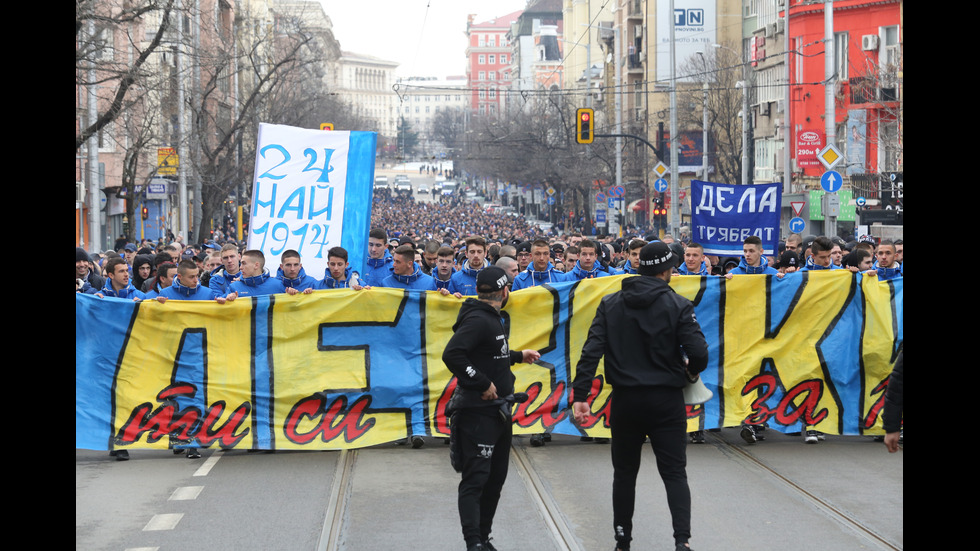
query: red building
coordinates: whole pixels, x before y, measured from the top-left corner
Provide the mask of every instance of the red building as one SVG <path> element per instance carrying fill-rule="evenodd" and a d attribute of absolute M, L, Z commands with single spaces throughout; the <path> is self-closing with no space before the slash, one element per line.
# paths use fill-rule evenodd
<path fill-rule="evenodd" d="M 846 164 L 838 165 L 837 171 L 851 177 L 852 184 L 861 185 L 861 180 L 872 180 L 881 173 L 902 172 L 902 66 L 903 42 L 901 4 L 899 0 L 835 0 L 833 4 L 835 88 L 836 145 L 844 155 Z M 790 116 L 796 172 L 806 178 L 817 177 L 825 170 L 812 153 L 826 145 L 824 3 L 811 4 L 795 0 L 791 3 L 789 24 L 790 50 L 796 54 L 790 56 Z"/>
<path fill-rule="evenodd" d="M 468 45 L 466 50 L 468 87 L 472 92 L 470 107 L 474 113 L 492 115 L 499 113 L 503 106 L 503 94 L 498 91 L 508 88 L 510 84 L 511 46 L 508 41 L 507 34 L 511 27 L 521 14 L 522 10 L 479 23 L 474 23 L 474 15 L 470 15 L 467 22 Z"/>

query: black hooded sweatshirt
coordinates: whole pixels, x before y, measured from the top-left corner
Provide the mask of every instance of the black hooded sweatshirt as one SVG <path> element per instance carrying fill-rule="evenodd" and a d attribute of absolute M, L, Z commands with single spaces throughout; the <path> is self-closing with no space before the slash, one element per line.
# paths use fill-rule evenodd
<path fill-rule="evenodd" d="M 458 380 L 458 387 L 465 398 L 458 407 L 474 407 L 499 404 L 480 400 L 481 394 L 489 388 L 492 381 L 500 398 L 514 393 L 515 378 L 510 368 L 512 364 L 522 362 L 523 356 L 522 351 L 511 351 L 507 342 L 508 332 L 498 311 L 493 306 L 470 297 L 461 306 L 457 320 L 453 327 L 454 333 L 447 344 L 442 357 L 443 361 Z"/>
<path fill-rule="evenodd" d="M 574 384 L 574 401 L 585 401 L 589 393 L 599 360 L 604 357 L 606 379 L 614 387 L 638 387 L 661 386 L 682 388 L 687 382 L 683 360 L 683 353 L 690 359 L 687 369 L 692 374 L 698 374 L 706 368 L 708 360 L 707 343 L 695 316 L 692 302 L 678 295 L 661 279 L 648 276 L 624 278 L 621 291 L 604 297 L 598 308 L 577 366 Z"/>

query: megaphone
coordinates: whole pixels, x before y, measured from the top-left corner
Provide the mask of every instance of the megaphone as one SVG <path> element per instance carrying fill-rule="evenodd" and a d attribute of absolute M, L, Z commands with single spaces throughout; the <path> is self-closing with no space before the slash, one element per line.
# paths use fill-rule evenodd
<path fill-rule="evenodd" d="M 687 405 L 697 405 L 702 404 L 708 401 L 713 397 L 713 394 L 705 385 L 699 375 L 695 381 L 687 383 L 683 389 L 684 403 Z"/>

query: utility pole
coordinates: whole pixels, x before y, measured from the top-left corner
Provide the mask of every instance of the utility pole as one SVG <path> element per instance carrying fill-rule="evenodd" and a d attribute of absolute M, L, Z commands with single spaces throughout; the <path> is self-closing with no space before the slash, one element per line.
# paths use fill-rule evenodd
<path fill-rule="evenodd" d="M 679 160 L 678 145 L 677 98 L 676 62 L 675 39 L 675 15 L 674 6 L 675 0 L 670 0 L 670 68 L 670 81 L 671 85 L 670 92 L 670 192 L 670 221 L 667 232 L 672 234 L 680 228 L 679 193 Z"/>
<path fill-rule="evenodd" d="M 833 8 L 833 0 L 825 0 L 824 5 L 825 40 L 825 126 L 826 144 L 836 144 L 836 116 L 835 105 L 836 65 Z M 837 217 L 825 213 L 826 226 L 824 230 L 825 235 L 832 236 L 837 236 Z"/>

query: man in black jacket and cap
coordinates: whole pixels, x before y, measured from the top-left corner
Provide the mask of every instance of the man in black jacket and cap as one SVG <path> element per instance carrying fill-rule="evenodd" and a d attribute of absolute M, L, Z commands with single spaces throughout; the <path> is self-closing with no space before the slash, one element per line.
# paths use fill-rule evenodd
<path fill-rule="evenodd" d="M 622 280 L 622 291 L 604 297 L 598 308 L 577 366 L 574 384 L 573 410 L 576 421 L 583 424 L 591 413 L 587 401 L 599 359 L 605 356 L 605 375 L 612 388 L 609 422 L 612 436 L 612 458 L 614 469 L 613 495 L 614 527 L 618 550 L 630 549 L 636 480 L 643 443 L 648 436 L 657 457 L 658 470 L 664 482 L 673 523 L 675 546 L 678 551 L 689 550 L 691 497 L 686 474 L 686 415 L 682 388 L 706 368 L 708 360 L 707 343 L 695 316 L 692 303 L 674 292 L 668 284 L 678 259 L 667 244 L 655 241 L 640 249 L 639 276 Z"/>
<path fill-rule="evenodd" d="M 457 387 L 450 407 L 454 410 L 451 418 L 453 465 L 463 476 L 458 488 L 458 506 L 463 534 L 468 551 L 495 549 L 489 541 L 493 519 L 507 472 L 512 434 L 509 404 L 505 399 L 514 392 L 514 376 L 509 367 L 515 363 L 532 363 L 541 357 L 536 350 L 510 351 L 508 344 L 508 332 L 499 313 L 509 297 L 508 278 L 504 270 L 494 265 L 480 270 L 476 279 L 477 298 L 468 298 L 461 307 L 453 328 L 454 332 L 443 353 L 443 361 L 457 378 Z"/>

